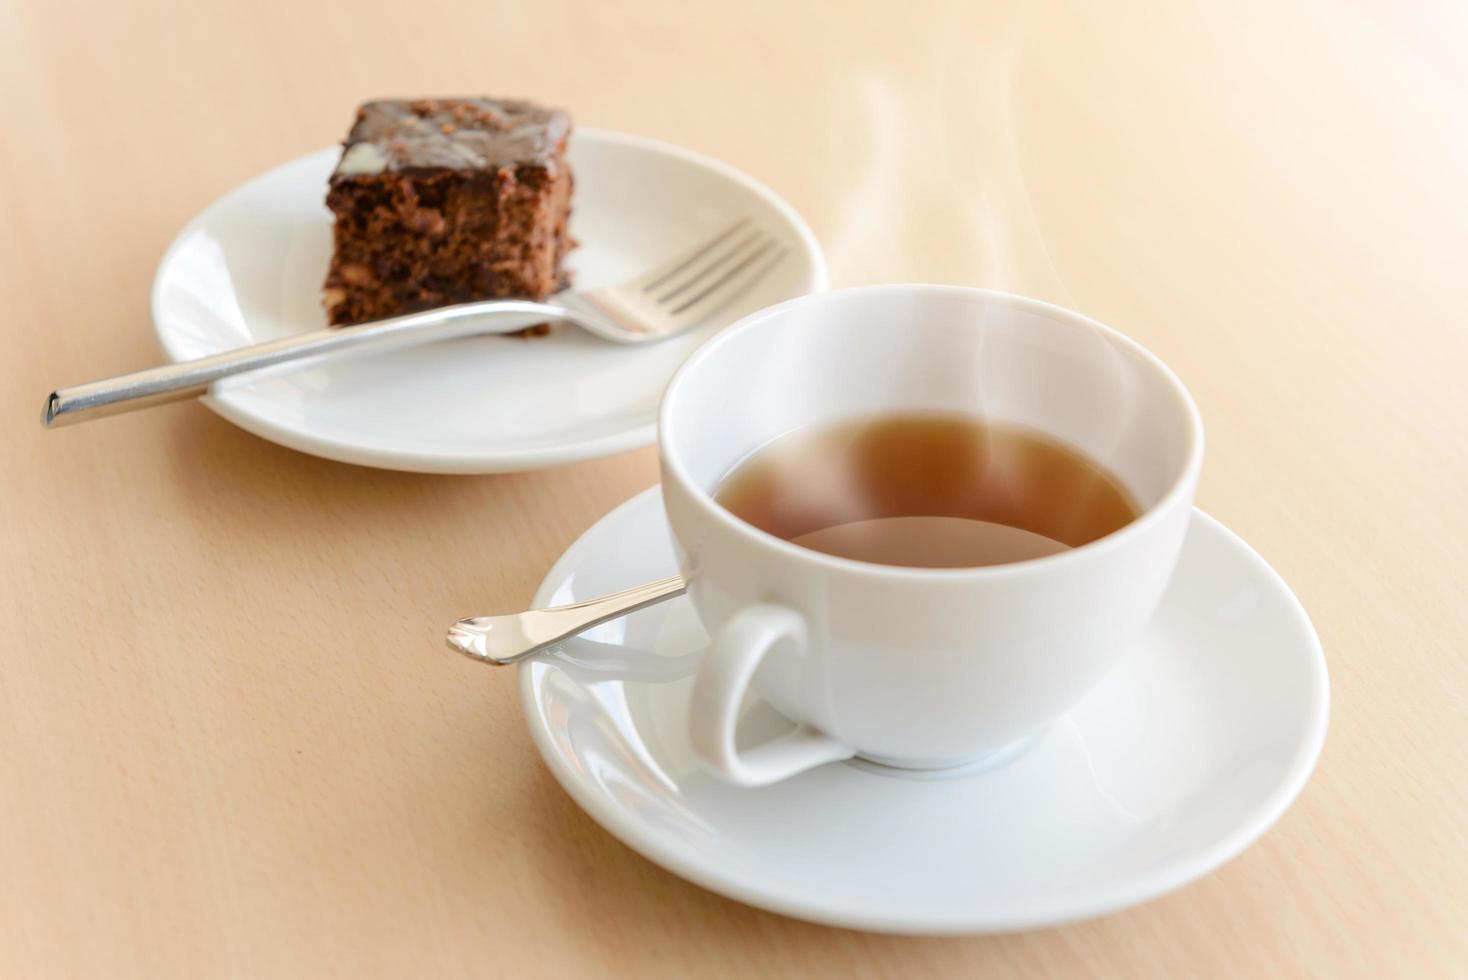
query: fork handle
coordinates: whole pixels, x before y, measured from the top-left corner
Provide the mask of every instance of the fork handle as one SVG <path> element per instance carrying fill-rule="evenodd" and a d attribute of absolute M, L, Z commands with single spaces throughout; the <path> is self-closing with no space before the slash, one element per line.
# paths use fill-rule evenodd
<path fill-rule="evenodd" d="M 347 327 L 312 331 L 204 357 L 56 390 L 48 396 L 42 418 L 43 426 L 52 428 L 205 394 L 216 382 L 236 378 L 243 384 L 313 366 L 328 356 L 354 355 L 415 346 L 439 340 L 471 335 L 510 333 L 547 320 L 565 318 L 567 310 L 555 305 L 518 300 L 489 300 L 465 303 Z"/>

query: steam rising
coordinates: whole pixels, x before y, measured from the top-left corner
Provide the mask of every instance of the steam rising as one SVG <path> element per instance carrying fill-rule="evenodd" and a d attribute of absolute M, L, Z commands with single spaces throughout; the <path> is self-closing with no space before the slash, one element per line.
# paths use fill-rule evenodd
<path fill-rule="evenodd" d="M 1053 261 L 1032 198 L 1022 150 L 1023 100 L 1019 85 L 1023 31 L 1002 23 L 969 58 L 922 62 L 919 76 L 897 78 L 880 67 L 866 69 L 848 85 L 858 98 L 861 142 L 851 148 L 849 164 L 858 177 L 844 196 L 850 203 L 829 242 L 829 257 L 839 284 L 893 281 L 950 282 L 1028 295 L 1070 308 L 1078 306 Z M 1113 376 L 1121 397 L 1109 399 L 1111 412 L 1097 422 L 1103 437 L 1084 440 L 1103 463 L 1118 453 L 1135 425 L 1136 396 L 1127 388 L 1132 375 L 1115 346 L 1098 332 L 1090 358 Z M 981 370 L 987 347 L 982 343 L 951 354 L 973 364 L 971 394 L 964 396 L 978 414 L 990 414 L 997 394 L 978 379 L 997 373 Z M 892 371 L 922 378 L 932 371 L 933 352 L 911 350 L 892 366 Z M 931 24 L 934 32 L 974 27 L 952 23 L 953 12 Z M 1085 180 L 1084 149 L 1078 147 L 1075 180 Z M 937 44 L 933 50 L 951 51 L 952 44 Z"/>

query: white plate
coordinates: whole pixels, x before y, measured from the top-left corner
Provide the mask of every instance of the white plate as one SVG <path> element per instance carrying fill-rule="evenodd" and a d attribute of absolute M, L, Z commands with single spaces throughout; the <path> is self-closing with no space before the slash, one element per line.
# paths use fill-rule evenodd
<path fill-rule="evenodd" d="M 1321 750 L 1329 711 L 1326 667 L 1316 633 L 1288 586 L 1242 540 L 1197 511 L 1173 583 L 1143 642 L 1103 684 L 1009 764 L 981 771 L 917 775 L 857 762 L 828 765 L 768 788 L 728 787 L 698 768 L 684 737 L 690 672 L 696 668 L 707 639 L 684 598 L 600 626 L 520 670 L 522 703 L 537 746 L 568 793 L 611 833 L 667 869 L 732 898 L 789 915 L 845 927 L 909 933 L 991 932 L 1051 925 L 1112 912 L 1166 893 L 1208 872 L 1243 850 L 1276 820 L 1301 790 Z M 658 492 L 653 488 L 606 516 L 567 550 L 534 597 L 537 605 L 567 603 L 671 574 L 676 569 Z M 760 737 L 782 721 L 757 704 L 741 726 Z"/>
<path fill-rule="evenodd" d="M 424 472 L 497 472 L 553 465 L 628 450 L 654 441 L 656 405 L 671 374 L 691 351 L 719 328 L 771 303 L 827 287 L 826 266 L 818 243 L 798 213 L 766 187 L 725 164 L 670 145 L 625 135 L 581 129 L 572 138 L 569 155 L 576 178 L 572 231 L 582 244 L 569 258 L 578 288 L 592 288 L 628 278 L 708 236 L 736 217 L 749 214 L 791 247 L 786 259 L 759 286 L 698 331 L 659 344 L 633 348 L 611 345 L 569 327 L 543 338 L 476 337 L 349 361 L 215 392 L 203 400 L 216 412 L 252 433 L 301 451 L 351 463 Z M 330 256 L 330 215 L 323 204 L 327 180 L 340 151 L 332 147 L 287 163 L 241 186 L 211 205 L 182 231 L 161 261 L 153 289 L 153 315 L 159 342 L 169 359 L 186 360 L 325 326 L 319 295 Z"/>

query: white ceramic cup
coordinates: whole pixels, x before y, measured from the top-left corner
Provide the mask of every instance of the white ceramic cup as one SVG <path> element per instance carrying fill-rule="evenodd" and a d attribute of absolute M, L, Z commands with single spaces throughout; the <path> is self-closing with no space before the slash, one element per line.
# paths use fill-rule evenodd
<path fill-rule="evenodd" d="M 711 771 L 738 785 L 769 784 L 820 764 L 857 755 L 890 766 L 932 769 L 1001 756 L 1071 707 L 1111 669 L 1150 618 L 1169 580 L 1189 521 L 1204 446 L 1200 416 L 1188 392 L 1166 365 L 1126 337 L 1081 315 L 1033 300 L 975 288 L 892 284 L 805 296 L 752 314 L 704 345 L 679 370 L 665 394 L 659 419 L 663 498 L 692 602 L 714 641 L 694 685 L 690 724 L 692 746 Z M 802 548 L 745 523 L 715 502 L 713 492 L 736 465 L 776 438 L 796 430 L 863 416 L 922 409 L 971 413 L 1037 428 L 1100 462 L 1125 485 L 1143 511 L 1138 519 L 1101 539 L 1053 556 L 973 569 L 917 569 L 852 561 Z M 788 735 L 741 751 L 734 741 L 739 711 L 750 686 L 798 725 Z"/>

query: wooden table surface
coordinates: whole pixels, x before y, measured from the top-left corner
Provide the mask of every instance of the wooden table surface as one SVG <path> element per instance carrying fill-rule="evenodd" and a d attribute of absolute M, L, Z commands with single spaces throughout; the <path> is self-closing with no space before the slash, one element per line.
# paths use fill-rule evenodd
<path fill-rule="evenodd" d="M 1036 3 L 555 3 L 226 0 L 209 3 L 6 0 L 0 4 L 0 324 L 0 974 L 6 977 L 643 976 L 1468 977 L 1468 726 L 1465 612 L 1468 457 L 1468 76 L 1461 59 L 1468 23 L 1448 2 Z M 828 251 L 835 285 L 912 280 L 999 286 L 1072 306 L 1130 333 L 1174 366 L 1199 399 L 1210 438 L 1199 503 L 1249 540 L 1293 585 L 1321 632 L 1333 680 L 1332 726 L 1319 768 L 1297 803 L 1260 842 L 1212 876 L 1146 906 L 1069 928 L 998 937 L 914 939 L 841 932 L 749 909 L 680 881 L 613 840 L 569 800 L 534 754 L 508 672 L 488 671 L 444 651 L 441 628 L 462 613 L 521 605 L 559 552 L 599 515 L 657 479 L 651 450 L 549 471 L 486 477 L 418 476 L 329 463 L 250 437 L 193 403 L 48 433 L 36 421 L 49 388 L 155 363 L 146 297 L 155 263 L 176 230 L 211 199 L 261 170 L 340 138 L 358 100 L 374 95 L 463 92 L 523 94 L 570 107 L 581 123 L 659 137 L 717 156 L 766 181 L 805 214 Z"/>

